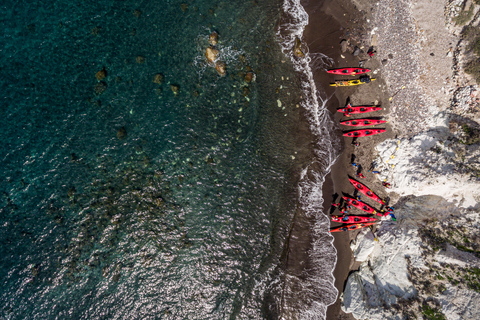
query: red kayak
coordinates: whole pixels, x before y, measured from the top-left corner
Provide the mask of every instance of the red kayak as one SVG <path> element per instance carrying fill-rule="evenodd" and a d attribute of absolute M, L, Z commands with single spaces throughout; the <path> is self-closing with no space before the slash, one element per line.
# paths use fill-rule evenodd
<path fill-rule="evenodd" d="M 349 181 L 353 184 L 355 188 L 364 194 L 368 197 L 379 203 L 383 205 L 385 205 L 385 202 L 381 199 L 375 194 L 374 194 L 372 190 L 368 189 L 366 186 L 359 182 L 351 178 L 349 178 Z"/>
<path fill-rule="evenodd" d="M 327 73 L 339 75 L 351 75 L 362 74 L 367 73 L 371 71 L 370 69 L 360 68 L 355 68 L 350 67 L 346 68 L 340 68 L 327 70 Z"/>
<path fill-rule="evenodd" d="M 362 137 L 374 135 L 382 133 L 386 131 L 385 129 L 360 129 L 362 130 L 357 130 L 344 133 L 343 136 L 352 137 Z"/>
<path fill-rule="evenodd" d="M 378 106 L 352 106 L 349 104 L 344 108 L 337 109 L 337 112 L 341 112 L 347 114 L 355 114 L 366 113 L 371 112 L 378 111 L 382 110 L 382 108 Z"/>
<path fill-rule="evenodd" d="M 346 215 L 344 216 L 332 216 L 331 221 L 348 224 L 354 223 L 358 223 L 373 222 L 377 221 L 377 219 L 363 216 L 352 216 Z"/>
<path fill-rule="evenodd" d="M 375 224 L 375 222 L 370 222 L 372 223 L 361 223 L 344 226 L 330 230 L 330 232 L 342 232 L 346 231 L 355 230 L 370 226 Z"/>
<path fill-rule="evenodd" d="M 340 122 L 340 124 L 348 126 L 371 126 L 385 123 L 388 121 L 384 120 L 366 119 L 356 119 L 352 120 L 348 120 Z"/>
<path fill-rule="evenodd" d="M 382 214 L 378 212 L 372 207 L 367 204 L 352 198 L 344 196 L 343 199 L 348 203 L 359 209 L 371 214 L 376 214 L 380 216 L 384 216 Z"/>

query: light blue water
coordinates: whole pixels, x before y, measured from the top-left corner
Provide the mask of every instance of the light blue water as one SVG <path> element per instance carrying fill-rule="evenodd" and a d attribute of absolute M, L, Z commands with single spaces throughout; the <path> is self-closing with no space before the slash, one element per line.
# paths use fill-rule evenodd
<path fill-rule="evenodd" d="M 292 65 L 281 51 L 275 32 L 281 9 L 281 1 L 59 1 L 46 2 L 5 0 L 2 4 L 0 75 L 2 143 L 0 147 L 1 196 L 0 209 L 0 319 L 195 319 L 266 318 L 265 291 L 273 280 L 297 203 L 295 179 L 300 164 L 294 158 L 300 115 L 296 106 L 301 90 Z M 209 33 L 218 31 L 220 58 L 227 64 L 227 76 L 221 77 L 204 59 Z M 243 77 L 250 69 L 257 75 L 254 82 L 246 83 Z M 94 75 L 104 67 L 107 77 L 99 82 Z M 163 84 L 152 82 L 156 73 L 163 73 Z M 180 87 L 177 96 L 172 92 L 171 85 Z"/>

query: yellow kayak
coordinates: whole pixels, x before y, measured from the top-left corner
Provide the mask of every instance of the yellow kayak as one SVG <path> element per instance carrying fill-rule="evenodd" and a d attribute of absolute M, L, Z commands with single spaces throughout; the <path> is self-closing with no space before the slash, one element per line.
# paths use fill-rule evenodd
<path fill-rule="evenodd" d="M 375 81 L 377 79 L 373 78 L 364 79 L 360 78 L 362 79 L 349 80 L 345 80 L 347 81 L 341 80 L 335 81 L 335 83 L 330 83 L 330 86 L 340 87 L 345 86 L 352 86 L 359 85 L 371 82 L 371 81 Z"/>

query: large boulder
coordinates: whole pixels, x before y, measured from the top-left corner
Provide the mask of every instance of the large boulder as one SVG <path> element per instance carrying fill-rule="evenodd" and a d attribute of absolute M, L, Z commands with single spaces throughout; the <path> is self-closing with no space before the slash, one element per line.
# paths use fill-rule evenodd
<path fill-rule="evenodd" d="M 211 46 L 207 48 L 205 54 L 206 58 L 209 63 L 213 64 L 217 58 L 219 51 L 213 47 Z"/>

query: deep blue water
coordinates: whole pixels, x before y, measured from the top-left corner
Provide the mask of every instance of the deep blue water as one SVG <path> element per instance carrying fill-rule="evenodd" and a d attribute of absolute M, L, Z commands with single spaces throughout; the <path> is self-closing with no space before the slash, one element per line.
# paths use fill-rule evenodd
<path fill-rule="evenodd" d="M 0 76 L 2 142 L 0 146 L 1 197 L 0 208 L 0 319 L 192 319 L 261 318 L 268 317 L 265 297 L 279 263 L 296 203 L 294 177 L 299 164 L 293 159 L 299 114 L 296 104 L 301 93 L 293 67 L 283 54 L 275 34 L 283 1 L 105 1 L 6 1 L 2 2 Z M 227 64 L 227 75 L 221 78 L 204 57 L 209 34 L 218 31 L 220 58 Z M 255 81 L 248 83 L 243 79 L 250 69 L 257 75 Z M 105 67 L 106 77 L 100 81 L 94 76 Z M 158 72 L 164 76 L 161 85 L 152 81 Z M 171 84 L 180 88 L 176 96 L 171 89 Z"/>

